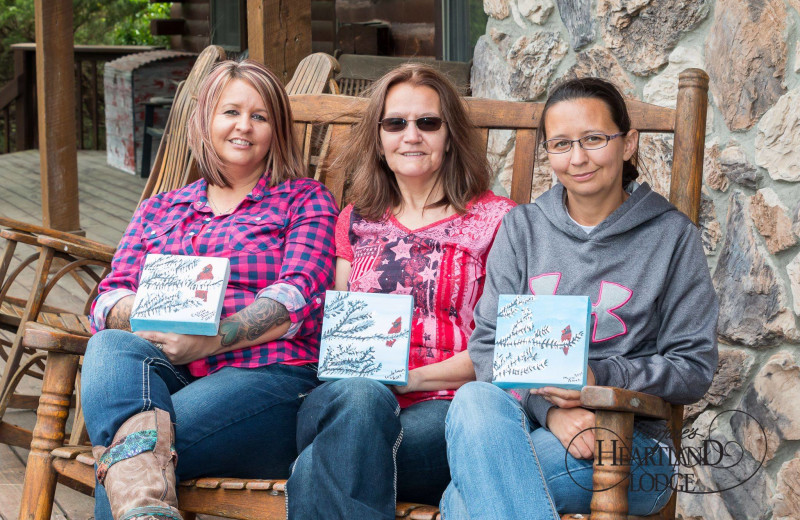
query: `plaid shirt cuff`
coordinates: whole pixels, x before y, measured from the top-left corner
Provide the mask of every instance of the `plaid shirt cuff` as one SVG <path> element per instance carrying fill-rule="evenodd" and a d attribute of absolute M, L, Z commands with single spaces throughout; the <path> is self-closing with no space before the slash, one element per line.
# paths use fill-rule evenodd
<path fill-rule="evenodd" d="M 94 332 L 105 329 L 106 323 L 106 318 L 111 309 L 118 301 L 127 296 L 137 294 L 133 291 L 128 289 L 115 289 L 99 295 L 95 302 L 92 314 L 90 316 L 91 325 Z"/>
<path fill-rule="evenodd" d="M 258 293 L 257 298 L 269 298 L 279 303 L 285 307 L 290 314 L 290 319 L 299 317 L 298 314 L 307 304 L 305 299 L 300 291 L 293 285 L 285 283 L 276 283 L 264 289 Z M 290 327 L 287 331 L 280 339 L 286 339 L 293 338 L 300 328 L 304 320 L 302 318 L 296 321 L 292 320 Z"/>

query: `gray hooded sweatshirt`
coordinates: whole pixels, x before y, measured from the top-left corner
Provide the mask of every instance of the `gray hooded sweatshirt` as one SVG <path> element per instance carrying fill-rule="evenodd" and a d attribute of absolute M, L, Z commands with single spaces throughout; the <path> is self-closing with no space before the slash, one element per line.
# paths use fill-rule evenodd
<path fill-rule="evenodd" d="M 474 314 L 476 327 L 469 341 L 468 349 L 479 381 L 491 381 L 498 294 L 548 294 L 589 296 L 592 302 L 592 317 L 590 331 L 589 364 L 599 386 L 613 386 L 655 395 L 672 403 L 685 404 L 699 400 L 709 387 L 717 364 L 716 328 L 718 305 L 698 231 L 691 221 L 645 183 L 639 186 L 621 206 L 588 234 L 571 219 L 563 202 L 564 187 L 559 183 L 532 203 L 515 207 L 504 218 L 488 258 L 485 288 Z M 525 390 L 511 391 L 517 395 L 529 416 L 544 427 L 551 403 Z M 661 425 L 652 421 L 643 421 L 636 424 L 652 436 L 661 438 Z"/>

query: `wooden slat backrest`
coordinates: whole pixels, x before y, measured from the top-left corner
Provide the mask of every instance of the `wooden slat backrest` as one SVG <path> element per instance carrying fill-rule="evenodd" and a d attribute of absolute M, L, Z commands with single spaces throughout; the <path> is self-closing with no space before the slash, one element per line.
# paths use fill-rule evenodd
<path fill-rule="evenodd" d="M 180 188 L 200 177 L 189 149 L 187 137 L 187 126 L 188 120 L 196 104 L 200 85 L 216 63 L 226 57 L 225 51 L 219 46 L 209 46 L 200 53 L 187 79 L 180 86 L 175 96 L 149 179 L 141 196 L 140 202 L 154 195 Z"/>
<path fill-rule="evenodd" d="M 289 95 L 295 94 L 317 92 L 324 92 L 329 86 L 329 81 L 334 73 L 339 72 L 339 64 L 335 58 L 325 53 L 315 53 L 302 60 L 298 66 L 292 78 L 286 86 L 286 90 Z"/>
<path fill-rule="evenodd" d="M 293 77 L 287 85 L 286 90 L 289 95 L 302 94 L 312 94 L 330 92 L 334 94 L 338 93 L 338 87 L 332 78 L 339 70 L 339 64 L 335 58 L 325 53 L 315 53 L 303 59 L 296 69 Z M 321 126 L 299 121 L 295 118 L 294 130 L 300 146 L 302 147 L 304 163 L 308 169 L 310 175 L 314 175 L 319 150 L 325 146 L 328 135 Z"/>
<path fill-rule="evenodd" d="M 464 98 L 468 112 L 481 135 L 482 150 L 486 152 L 489 130 L 503 129 L 516 130 L 516 137 L 510 198 L 519 203 L 529 202 L 531 197 L 536 129 L 539 125 L 543 104 L 494 100 L 475 98 Z M 347 145 L 350 126 L 358 120 L 368 102 L 365 98 L 321 94 L 291 96 L 293 115 L 297 124 L 330 124 L 329 143 L 324 154 L 320 154 L 316 177 L 329 186 L 340 204 L 344 202 L 345 174 L 335 169 L 335 160 L 343 146 Z M 678 118 L 676 123 L 676 110 L 648 104 L 635 100 L 629 100 L 628 105 L 633 127 L 643 132 L 676 133 L 676 143 L 686 143 L 680 150 L 681 154 L 695 158 L 673 162 L 673 171 L 679 163 L 679 174 L 672 179 L 679 184 L 686 182 L 687 175 L 697 179 L 701 179 L 702 155 L 702 143 L 697 141 L 696 132 L 683 129 L 680 124 L 685 118 Z M 692 217 L 691 205 L 679 206 L 680 209 Z M 696 169 L 698 154 L 700 158 L 700 170 Z M 688 132 L 695 138 L 683 137 Z"/>

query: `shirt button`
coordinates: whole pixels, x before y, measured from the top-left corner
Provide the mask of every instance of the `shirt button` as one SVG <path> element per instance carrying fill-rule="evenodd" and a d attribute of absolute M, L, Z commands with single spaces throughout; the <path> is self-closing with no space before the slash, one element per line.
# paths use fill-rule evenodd
<path fill-rule="evenodd" d="M 189 231 L 188 236 L 192 236 L 196 233 L 193 232 L 190 232 Z"/>
<path fill-rule="evenodd" d="M 151 230 L 151 235 L 155 235 L 156 233 L 156 232 L 154 229 L 152 232 Z"/>
<path fill-rule="evenodd" d="M 204 222 L 209 222 L 212 220 L 210 219 L 212 218 L 208 217 L 204 219 Z"/>
<path fill-rule="evenodd" d="M 321 304 L 321 298 L 317 297 L 315 300 L 316 305 L 317 304 Z"/>
<path fill-rule="evenodd" d="M 259 217 L 256 217 L 255 219 L 256 221 L 260 221 L 261 219 L 260 215 Z"/>

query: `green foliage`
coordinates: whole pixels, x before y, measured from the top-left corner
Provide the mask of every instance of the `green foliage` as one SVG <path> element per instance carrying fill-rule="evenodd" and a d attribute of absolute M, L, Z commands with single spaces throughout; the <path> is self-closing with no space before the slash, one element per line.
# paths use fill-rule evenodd
<path fill-rule="evenodd" d="M 74 40 L 76 44 L 133 45 L 168 45 L 168 37 L 153 37 L 150 32 L 150 20 L 156 18 L 169 18 L 171 3 L 152 4 L 147 0 L 73 0 L 73 16 Z M 35 41 L 34 14 L 34 0 L 0 0 L 0 87 L 13 76 L 13 65 L 10 47 L 14 43 Z"/>
<path fill-rule="evenodd" d="M 486 31 L 488 16 L 485 12 L 483 6 L 483 2 L 480 0 L 470 0 L 469 5 L 470 41 L 470 45 L 473 50 L 480 36 L 484 35 Z"/>
<path fill-rule="evenodd" d="M 167 45 L 169 40 L 165 37 L 153 37 L 150 32 L 150 20 L 156 18 L 169 18 L 171 4 L 151 4 L 146 0 L 73 0 L 74 10 L 75 42 L 83 44 L 134 45 Z"/>

